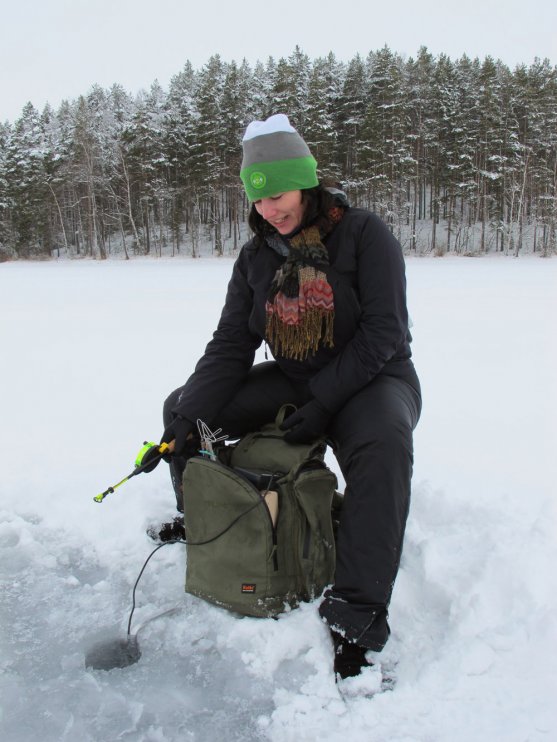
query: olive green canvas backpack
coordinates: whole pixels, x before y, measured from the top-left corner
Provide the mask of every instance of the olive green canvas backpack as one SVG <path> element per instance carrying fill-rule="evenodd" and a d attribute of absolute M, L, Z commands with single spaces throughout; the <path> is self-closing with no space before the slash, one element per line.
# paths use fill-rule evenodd
<path fill-rule="evenodd" d="M 184 509 L 187 550 L 186 591 L 220 606 L 249 616 L 270 617 L 316 596 L 334 579 L 335 552 L 331 507 L 337 484 L 336 475 L 323 463 L 326 445 L 323 440 L 310 444 L 288 444 L 279 428 L 287 408 L 282 408 L 275 423 L 243 437 L 237 443 L 221 446 L 216 460 L 201 455 L 188 460 L 183 479 Z"/>

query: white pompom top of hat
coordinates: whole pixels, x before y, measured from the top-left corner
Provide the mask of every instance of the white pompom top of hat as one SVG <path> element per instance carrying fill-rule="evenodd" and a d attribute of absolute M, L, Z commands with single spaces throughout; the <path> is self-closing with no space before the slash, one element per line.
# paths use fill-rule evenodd
<path fill-rule="evenodd" d="M 290 124 L 288 117 L 284 114 L 276 114 L 271 116 L 264 121 L 254 121 L 249 124 L 246 130 L 242 141 L 246 141 L 259 136 L 272 134 L 282 132 L 296 133 L 296 129 Z"/>

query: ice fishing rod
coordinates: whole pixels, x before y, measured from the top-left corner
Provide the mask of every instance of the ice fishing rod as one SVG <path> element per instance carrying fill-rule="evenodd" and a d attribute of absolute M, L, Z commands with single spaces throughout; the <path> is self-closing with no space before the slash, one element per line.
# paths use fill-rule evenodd
<path fill-rule="evenodd" d="M 105 498 L 123 484 L 133 477 L 143 472 L 148 472 L 155 468 L 161 459 L 166 455 L 171 453 L 174 449 L 174 442 L 157 444 L 153 442 L 149 442 L 145 441 L 143 446 L 138 453 L 135 460 L 135 467 L 132 472 L 116 484 L 109 487 L 103 492 L 92 499 L 96 502 L 101 504 Z"/>
<path fill-rule="evenodd" d="M 109 487 L 103 492 L 93 498 L 95 502 L 102 503 L 105 498 L 123 484 L 134 476 L 143 472 L 147 473 L 153 470 L 158 464 L 162 458 L 174 452 L 175 446 L 175 439 L 167 443 L 163 442 L 157 444 L 153 442 L 144 441 L 143 446 L 138 453 L 135 460 L 135 467 L 133 471 L 116 484 Z M 226 439 L 228 435 L 219 435 L 223 430 L 220 428 L 213 432 L 203 421 L 198 419 L 197 425 L 202 448 L 199 453 L 213 460 L 217 458 L 212 446 Z"/>

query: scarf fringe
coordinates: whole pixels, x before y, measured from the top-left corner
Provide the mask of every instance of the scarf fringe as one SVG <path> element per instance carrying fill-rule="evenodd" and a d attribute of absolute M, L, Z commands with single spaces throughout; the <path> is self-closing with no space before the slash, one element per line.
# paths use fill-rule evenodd
<path fill-rule="evenodd" d="M 276 312 L 267 312 L 266 331 L 266 337 L 269 344 L 278 355 L 300 361 L 305 360 L 310 353 L 314 354 L 321 345 L 332 348 L 333 344 L 334 311 L 324 312 L 318 309 L 310 309 L 303 313 L 302 319 L 296 324 L 285 324 L 280 318 Z"/>

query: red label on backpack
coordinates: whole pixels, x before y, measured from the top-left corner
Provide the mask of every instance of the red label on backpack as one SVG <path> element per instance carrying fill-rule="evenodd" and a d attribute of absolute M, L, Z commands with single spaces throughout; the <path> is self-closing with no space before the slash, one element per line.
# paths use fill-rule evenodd
<path fill-rule="evenodd" d="M 243 583 L 241 587 L 241 592 L 243 593 L 254 594 L 256 591 L 256 584 L 254 583 Z"/>

